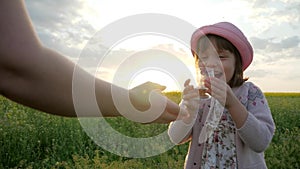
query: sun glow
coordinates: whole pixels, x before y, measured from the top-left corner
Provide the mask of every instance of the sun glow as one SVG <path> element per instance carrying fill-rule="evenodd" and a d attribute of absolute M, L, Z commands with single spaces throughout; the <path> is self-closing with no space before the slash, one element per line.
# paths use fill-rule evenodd
<path fill-rule="evenodd" d="M 148 69 L 150 70 L 146 70 L 136 73 L 136 74 L 132 79 L 129 84 L 129 88 L 132 88 L 148 81 L 149 81 L 160 84 L 161 85 L 166 86 L 166 88 L 164 91 L 168 92 L 171 91 L 180 91 L 180 85 L 178 81 L 171 75 L 167 73 L 160 70 L 156 70 Z"/>
<path fill-rule="evenodd" d="M 108 66 L 106 70 L 111 70 L 106 73 L 106 79 L 110 79 L 112 83 L 127 88 L 132 88 L 148 81 L 160 84 L 167 87 L 164 91 L 181 91 L 185 80 L 190 75 L 193 68 L 193 58 L 190 54 L 190 50 L 187 45 L 177 41 L 177 40 L 163 35 L 151 34 L 141 34 L 125 38 L 112 48 L 111 55 L 105 57 L 102 64 L 106 64 Z M 97 76 L 101 78 L 101 73 L 98 72 Z M 114 69 L 111 69 L 111 65 L 115 65 Z M 104 70 L 105 68 L 101 66 L 100 70 Z M 119 57 L 115 57 L 118 52 Z M 116 58 L 113 61 L 112 58 Z M 189 72 L 185 74 L 184 72 Z"/>

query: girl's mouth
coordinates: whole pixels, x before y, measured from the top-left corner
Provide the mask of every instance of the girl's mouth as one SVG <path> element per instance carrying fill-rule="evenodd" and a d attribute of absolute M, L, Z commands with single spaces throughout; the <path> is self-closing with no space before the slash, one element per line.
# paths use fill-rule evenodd
<path fill-rule="evenodd" d="M 207 77 L 215 77 L 219 79 L 223 76 L 223 72 L 217 71 L 210 72 L 212 73 L 210 74 L 207 72 L 209 71 L 202 71 L 201 74 Z"/>
<path fill-rule="evenodd" d="M 223 73 L 221 72 L 214 72 L 214 77 L 215 77 L 219 79 L 223 76 Z"/>

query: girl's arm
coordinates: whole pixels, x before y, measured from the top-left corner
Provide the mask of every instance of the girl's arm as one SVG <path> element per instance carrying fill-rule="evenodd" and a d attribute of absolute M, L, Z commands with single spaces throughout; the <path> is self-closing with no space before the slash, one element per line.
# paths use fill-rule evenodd
<path fill-rule="evenodd" d="M 263 152 L 267 148 L 271 141 L 273 137 L 275 130 L 275 124 L 273 120 L 271 112 L 266 99 L 263 93 L 258 87 L 251 83 L 247 82 L 249 86 L 247 99 L 248 99 L 247 107 L 248 115 L 244 123 L 241 127 L 237 129 L 238 134 L 245 144 L 246 144 L 253 150 L 257 152 Z"/>
<path fill-rule="evenodd" d="M 230 87 L 224 80 L 212 77 L 210 79 L 205 82 L 206 87 L 208 87 L 210 95 L 216 99 L 226 108 L 227 108 L 230 113 L 232 118 L 235 123 L 236 127 L 239 128 L 243 126 L 245 121 L 246 121 L 248 114 L 248 112 L 244 105 L 241 104 L 239 100 L 238 100 Z"/>
<path fill-rule="evenodd" d="M 190 79 L 189 79 L 185 81 L 184 86 L 185 87 L 183 91 L 183 98 L 180 103 L 180 115 L 184 115 L 181 119 L 173 122 L 169 125 L 168 133 L 170 138 L 173 143 L 178 144 L 183 143 L 187 141 L 191 138 L 192 128 L 194 124 L 197 117 L 199 106 L 199 100 L 195 100 L 195 98 L 199 97 L 198 94 L 197 90 L 195 90 L 193 86 L 188 83 L 190 83 Z"/>
<path fill-rule="evenodd" d="M 242 98 L 248 100 L 248 104 L 246 108 L 241 102 L 235 95 L 230 87 L 223 81 L 216 78 L 212 78 L 207 82 L 206 86 L 210 88 L 210 92 L 212 96 L 219 100 L 225 107 L 229 112 L 236 126 L 239 135 L 245 144 L 246 144 L 253 150 L 257 152 L 261 152 L 265 150 L 271 141 L 273 136 L 275 127 L 270 110 L 268 106 L 267 101 L 260 89 L 249 82 L 247 82 L 246 86 L 241 86 L 247 88 L 248 98 Z"/>
<path fill-rule="evenodd" d="M 190 117 L 189 116 L 187 120 L 183 119 L 184 120 L 177 120 L 173 122 L 170 123 L 168 130 L 168 134 L 171 140 L 174 144 L 181 144 L 186 142 L 190 140 L 195 117 L 194 118 Z M 186 109 L 182 103 L 181 101 L 180 106 L 180 111 L 186 111 Z M 182 114 L 187 114 L 185 113 L 179 113 Z"/>

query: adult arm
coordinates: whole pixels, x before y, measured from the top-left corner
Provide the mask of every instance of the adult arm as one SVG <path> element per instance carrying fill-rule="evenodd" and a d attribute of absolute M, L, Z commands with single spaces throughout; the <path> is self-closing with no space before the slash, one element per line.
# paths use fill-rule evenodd
<path fill-rule="evenodd" d="M 72 95 L 72 81 L 75 64 L 59 53 L 42 45 L 34 30 L 24 4 L 24 1 L 0 1 L 0 36 L 0 94 L 12 100 L 27 106 L 52 114 L 70 117 L 76 117 L 77 115 L 74 107 Z M 119 116 L 120 114 L 117 110 L 112 100 L 111 91 L 112 84 L 97 78 L 95 84 L 97 100 L 101 110 L 102 115 L 106 117 L 111 116 Z M 167 106 L 161 116 L 156 122 L 169 122 L 176 119 L 179 109 L 177 104 L 167 99 Z M 80 85 L 83 91 L 87 86 L 86 82 L 95 78 L 83 70 L 79 68 L 78 74 L 81 81 Z M 133 92 L 133 104 L 139 107 L 147 107 L 150 103 L 140 103 L 136 97 L 137 92 Z M 100 116 L 97 112 L 87 110 L 83 116 Z M 120 94 L 124 94 L 129 93 L 127 89 L 118 88 Z"/>

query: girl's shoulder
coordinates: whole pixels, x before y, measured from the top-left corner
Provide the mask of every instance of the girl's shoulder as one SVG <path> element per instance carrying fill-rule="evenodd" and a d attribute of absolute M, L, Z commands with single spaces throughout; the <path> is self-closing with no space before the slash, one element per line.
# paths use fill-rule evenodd
<path fill-rule="evenodd" d="M 248 90 L 251 91 L 255 91 L 260 90 L 261 92 L 261 90 L 257 85 L 252 82 L 248 81 L 246 81 L 246 83 L 245 81 L 243 85 L 247 86 Z"/>
<path fill-rule="evenodd" d="M 252 82 L 249 81 L 245 82 L 240 86 L 236 88 L 233 88 L 233 90 L 237 97 L 238 96 L 246 96 L 251 98 L 252 97 L 263 97 L 263 93 L 261 89 L 256 85 Z"/>
<path fill-rule="evenodd" d="M 251 82 L 244 82 L 243 85 L 240 86 L 234 89 L 233 90 L 236 96 L 241 102 L 243 104 L 246 106 L 249 105 L 258 105 L 258 103 L 262 103 L 263 105 L 267 102 L 263 93 L 259 87 L 253 83 Z"/>

